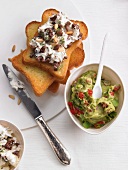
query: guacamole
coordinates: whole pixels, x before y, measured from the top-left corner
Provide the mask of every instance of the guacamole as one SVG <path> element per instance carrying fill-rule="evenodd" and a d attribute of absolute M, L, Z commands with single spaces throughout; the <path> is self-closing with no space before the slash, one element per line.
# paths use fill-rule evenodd
<path fill-rule="evenodd" d="M 110 81 L 103 78 L 101 79 L 102 93 L 102 97 L 98 99 L 95 99 L 92 97 L 93 93 L 93 88 L 95 84 L 96 80 L 97 73 L 95 71 L 91 70 L 89 70 L 81 75 L 77 80 L 75 80 L 71 86 L 71 90 L 70 99 L 68 103 L 71 113 L 77 117 L 80 121 L 84 128 L 99 128 L 103 126 L 107 123 L 109 122 L 116 117 L 117 113 L 116 114 L 116 109 L 119 103 L 119 94 L 118 94 L 120 87 L 120 85 L 112 85 Z"/>

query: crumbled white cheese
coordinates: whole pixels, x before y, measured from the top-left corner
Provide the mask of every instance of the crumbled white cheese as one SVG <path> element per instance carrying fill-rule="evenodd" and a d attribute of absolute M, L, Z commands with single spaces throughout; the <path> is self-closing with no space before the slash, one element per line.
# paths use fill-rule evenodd
<path fill-rule="evenodd" d="M 2 155 L 0 156 L 5 157 L 5 155 L 11 165 L 15 167 L 16 167 L 16 166 L 18 163 L 18 157 L 16 155 L 12 154 L 12 151 L 10 150 L 6 151 L 8 150 L 6 150 L 0 154 Z"/>
<path fill-rule="evenodd" d="M 12 167 L 16 167 L 19 161 L 19 159 L 17 155 L 13 154 L 16 151 L 20 151 L 21 147 L 20 145 L 16 146 L 18 145 L 15 145 L 16 142 L 17 144 L 17 140 L 16 137 L 13 137 L 13 133 L 10 129 L 6 128 L 1 125 L 0 126 L 0 170 L 2 169 L 3 170 L 7 170 L 11 169 L 9 167 L 10 164 Z M 14 142 L 14 145 L 13 145 L 11 149 L 6 148 L 6 144 L 8 141 L 9 140 L 13 140 Z M 7 161 L 4 161 L 4 159 L 7 159 Z"/>
<path fill-rule="evenodd" d="M 17 91 L 19 87 L 20 88 L 24 89 L 25 87 L 24 88 L 24 83 L 18 80 L 18 78 L 16 81 L 16 79 L 12 72 L 10 71 L 8 72 L 8 76 L 10 79 L 10 84 L 12 87 L 13 88 Z"/>
<path fill-rule="evenodd" d="M 52 28 L 53 26 L 50 21 L 50 18 L 45 24 L 39 27 L 38 32 L 38 33 L 41 32 L 45 32 L 43 31 L 47 28 Z"/>
<path fill-rule="evenodd" d="M 68 48 L 68 45 L 79 39 L 80 32 L 79 28 L 72 28 L 72 26 L 73 22 L 70 21 L 67 16 L 62 13 L 60 13 L 56 15 L 51 16 L 46 23 L 38 28 L 38 33 L 43 33 L 43 36 L 47 38 L 49 38 L 49 33 L 44 29 L 50 29 L 54 28 L 54 23 L 62 26 L 61 31 L 62 33 L 63 34 L 58 36 L 55 30 L 52 30 L 52 38 L 50 39 L 54 40 L 55 35 L 59 41 L 58 44 L 61 44 L 64 48 Z M 36 40 L 37 37 L 35 37 L 31 40 L 30 44 L 33 48 L 34 46 L 34 54 L 36 58 L 40 61 L 42 57 L 43 61 L 45 61 L 48 56 L 50 56 L 49 63 L 60 62 L 62 62 L 64 59 L 66 55 L 66 53 L 65 49 L 61 52 L 56 51 L 58 50 L 54 50 L 54 47 L 50 44 L 52 44 L 49 39 L 49 42 L 48 42 L 44 40 L 43 43 Z M 69 31 L 71 30 L 73 33 L 73 34 L 69 36 L 65 27 L 65 25 L 68 21 L 70 23 L 68 27 Z M 44 52 L 41 52 L 41 49 L 44 45 L 45 47 L 45 48 Z M 53 25 L 53 21 L 50 18 L 53 18 L 55 16 L 57 16 L 56 17 Z M 63 41 L 63 43 L 60 42 Z"/>

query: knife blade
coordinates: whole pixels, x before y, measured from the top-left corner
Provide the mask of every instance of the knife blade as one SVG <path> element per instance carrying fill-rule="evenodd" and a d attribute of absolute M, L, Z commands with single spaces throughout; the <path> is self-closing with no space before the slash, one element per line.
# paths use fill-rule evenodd
<path fill-rule="evenodd" d="M 15 74 L 7 65 L 3 64 L 3 69 L 8 79 L 11 86 L 17 93 L 28 110 L 34 118 L 36 122 L 44 133 L 44 134 L 52 148 L 57 157 L 61 163 L 65 165 L 69 165 L 71 161 L 71 158 L 67 150 L 56 136 L 52 131 L 43 118 L 43 117 L 40 110 L 38 108 L 36 104 L 31 98 L 26 89 L 24 83 L 20 80 L 18 78 Z"/>

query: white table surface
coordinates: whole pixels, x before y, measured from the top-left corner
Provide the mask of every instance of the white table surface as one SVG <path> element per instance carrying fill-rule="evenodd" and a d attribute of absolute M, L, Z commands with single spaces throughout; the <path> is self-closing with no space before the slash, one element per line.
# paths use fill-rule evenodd
<path fill-rule="evenodd" d="M 59 163 L 44 136 L 41 131 L 38 127 L 31 129 L 22 131 L 25 138 L 25 151 L 24 156 L 18 169 L 21 170 L 48 170 L 52 169 L 57 170 L 65 169 L 70 170 L 127 170 L 128 168 L 128 116 L 127 105 L 126 101 L 128 100 L 128 73 L 127 69 L 128 65 L 128 0 L 73 0 L 73 1 L 81 13 L 85 22 L 87 23 L 89 30 L 91 57 L 90 62 L 98 62 L 100 54 L 103 38 L 105 33 L 109 31 L 111 35 L 110 36 L 110 40 L 108 42 L 109 47 L 106 53 L 105 64 L 110 66 L 118 72 L 121 76 L 123 80 L 125 87 L 126 91 L 126 97 L 123 109 L 119 118 L 112 127 L 103 133 L 99 135 L 90 135 L 83 132 L 72 122 L 66 110 L 60 115 L 56 118 L 48 123 L 51 128 L 66 147 L 70 153 L 72 158 L 71 165 L 69 166 L 64 166 Z M 42 3 L 43 6 L 43 0 Z"/>

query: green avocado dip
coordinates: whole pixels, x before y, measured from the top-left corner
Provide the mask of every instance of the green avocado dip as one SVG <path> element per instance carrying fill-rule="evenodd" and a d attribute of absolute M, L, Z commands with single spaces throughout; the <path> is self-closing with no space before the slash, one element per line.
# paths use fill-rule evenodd
<path fill-rule="evenodd" d="M 102 97 L 98 99 L 94 99 L 92 96 L 93 92 L 93 88 L 95 84 L 96 80 L 97 73 L 95 71 L 89 70 L 81 75 L 77 80 L 75 80 L 71 86 L 71 90 L 70 99 L 68 103 L 69 109 L 70 107 L 70 112 L 78 118 L 83 126 L 83 127 L 88 128 L 99 128 L 103 126 L 107 123 L 109 122 L 116 117 L 117 113 L 116 114 L 116 109 L 119 103 L 119 97 L 118 99 L 119 94 L 118 94 L 120 87 L 120 85 L 113 85 L 112 86 L 111 81 L 103 79 L 104 78 L 101 79 L 102 93 Z"/>

